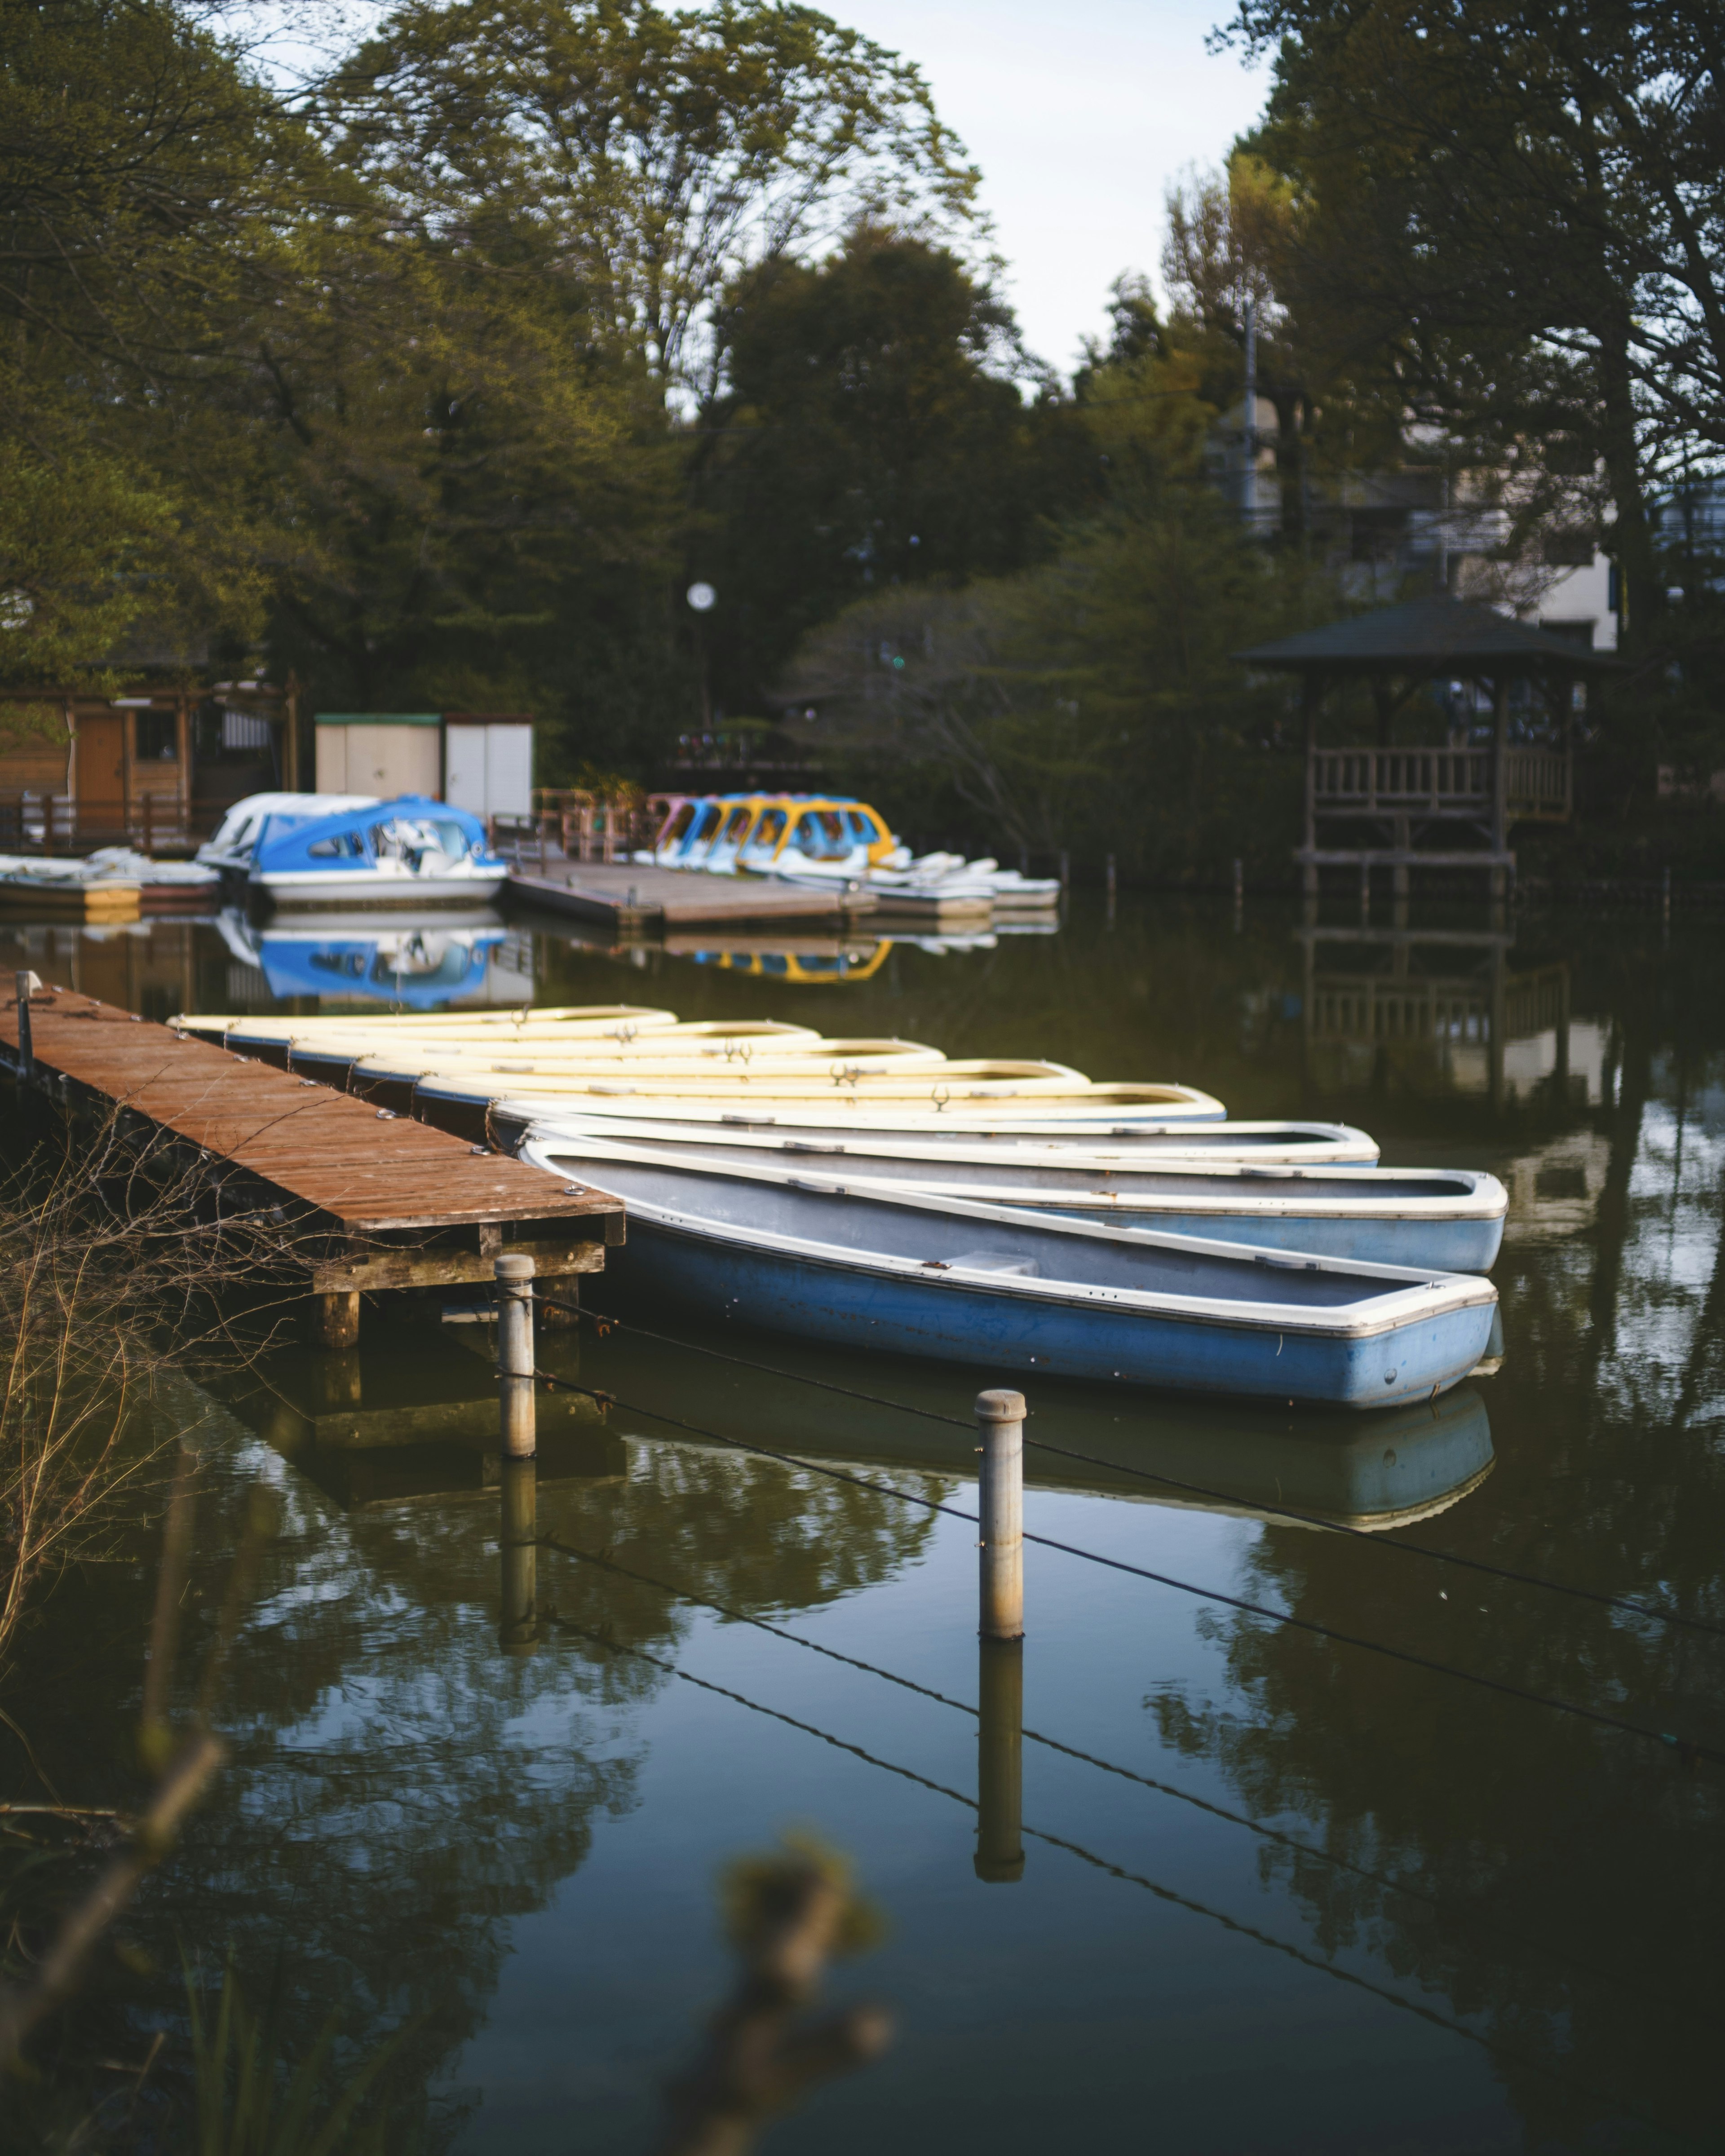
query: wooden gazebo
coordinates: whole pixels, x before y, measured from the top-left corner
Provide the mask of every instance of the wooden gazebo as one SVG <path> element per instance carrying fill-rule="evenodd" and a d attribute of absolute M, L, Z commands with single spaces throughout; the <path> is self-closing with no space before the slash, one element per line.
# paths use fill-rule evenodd
<path fill-rule="evenodd" d="M 1306 757 L 1304 843 L 1296 850 L 1307 898 L 1316 898 L 1322 867 L 1356 867 L 1365 898 L 1373 867 L 1389 867 L 1396 896 L 1406 896 L 1414 866 L 1487 870 L 1492 897 L 1502 897 L 1516 866 L 1508 834 L 1517 822 L 1567 822 L 1573 804 L 1571 692 L 1574 681 L 1619 663 L 1563 636 L 1526 625 L 1483 605 L 1439 598 L 1411 601 L 1236 653 L 1249 667 L 1294 673 L 1301 679 Z M 1422 681 L 1455 679 L 1490 688 L 1494 733 L 1490 747 L 1391 747 L 1389 735 L 1394 714 Z M 1320 710 L 1330 686 L 1353 678 L 1370 683 L 1378 736 L 1375 746 L 1327 748 L 1318 743 Z M 1518 679 L 1539 684 L 1553 721 L 1549 743 L 1511 747 L 1508 738 L 1510 689 Z M 1378 827 L 1373 843 L 1319 845 L 1319 825 L 1324 822 Z M 1465 832 L 1483 843 L 1455 844 Z"/>

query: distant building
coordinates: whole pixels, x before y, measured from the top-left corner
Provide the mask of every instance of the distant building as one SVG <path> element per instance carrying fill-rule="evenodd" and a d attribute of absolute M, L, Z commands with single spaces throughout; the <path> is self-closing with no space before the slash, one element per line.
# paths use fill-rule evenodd
<path fill-rule="evenodd" d="M 1620 579 L 1602 545 L 1603 527 L 1578 486 L 1573 506 L 1544 516 L 1517 554 L 1509 553 L 1518 490 L 1514 477 L 1457 471 L 1436 438 L 1408 442 L 1404 461 L 1391 470 L 1358 471 L 1306 484 L 1303 521 L 1315 553 L 1338 576 L 1349 598 L 1360 605 L 1386 604 L 1419 591 L 1478 600 L 1601 653 L 1617 649 L 1622 623 Z M 1207 461 L 1211 479 L 1255 535 L 1271 538 L 1284 528 L 1284 497 L 1276 459 L 1280 426 L 1273 403 L 1258 395 L 1249 427 L 1245 398 L 1225 413 L 1213 432 Z M 1725 482 L 1708 493 L 1692 490 L 1682 513 L 1704 540 L 1709 560 L 1725 568 Z"/>

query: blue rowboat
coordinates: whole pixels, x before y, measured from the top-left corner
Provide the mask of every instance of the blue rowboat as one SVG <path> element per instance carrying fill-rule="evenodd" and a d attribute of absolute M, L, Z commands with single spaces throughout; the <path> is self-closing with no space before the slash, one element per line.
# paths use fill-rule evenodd
<path fill-rule="evenodd" d="M 649 1148 L 567 1139 L 530 1142 L 521 1156 L 567 1183 L 572 1173 L 625 1199 L 629 1236 L 616 1269 L 655 1294 L 773 1330 L 906 1354 L 1137 1386 L 1368 1409 L 1441 1394 L 1474 1368 L 1489 1342 L 1497 1291 L 1482 1278 L 1259 1250 L 1237 1243 L 1160 1235 L 953 1199 L 806 1182 L 755 1169 L 724 1170 L 670 1163 Z"/>
<path fill-rule="evenodd" d="M 650 1146 L 669 1160 L 831 1177 L 849 1185 L 960 1197 L 983 1204 L 1058 1212 L 1086 1220 L 1353 1260 L 1458 1272 L 1486 1272 L 1499 1254 L 1507 1203 L 1506 1188 L 1491 1174 L 1466 1170 L 1244 1165 L 1220 1161 L 1158 1167 L 1015 1158 L 1009 1152 L 922 1147 L 914 1139 L 820 1145 L 774 1138 L 770 1133 L 676 1132 L 644 1124 L 628 1131 L 578 1119 L 548 1120 L 539 1129 L 552 1141 L 579 1131 Z"/>

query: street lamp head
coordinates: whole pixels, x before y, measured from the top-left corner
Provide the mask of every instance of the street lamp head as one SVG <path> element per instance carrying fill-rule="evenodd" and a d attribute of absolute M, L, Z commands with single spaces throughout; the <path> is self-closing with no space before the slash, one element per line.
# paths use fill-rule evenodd
<path fill-rule="evenodd" d="M 690 586 L 685 594 L 688 605 L 696 612 L 702 613 L 711 610 L 716 604 L 717 594 L 714 587 L 705 581 L 697 581 Z"/>

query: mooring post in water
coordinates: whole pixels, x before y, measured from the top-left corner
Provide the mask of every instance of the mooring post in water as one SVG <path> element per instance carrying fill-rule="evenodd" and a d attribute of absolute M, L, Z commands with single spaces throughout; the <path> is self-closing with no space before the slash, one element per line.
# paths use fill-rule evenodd
<path fill-rule="evenodd" d="M 984 1640 L 1017 1640 L 1023 1637 L 1022 1480 L 1024 1396 L 1015 1390 L 997 1389 L 980 1393 L 974 1406 L 980 1438 L 979 1519 L 979 1632 Z"/>
<path fill-rule="evenodd" d="M 1117 900 L 1117 867 L 1116 856 L 1111 852 L 1106 857 L 1106 901 L 1109 918 L 1113 918 Z"/>
<path fill-rule="evenodd" d="M 501 1585 L 500 1640 L 506 1653 L 531 1653 L 539 1643 L 536 1615 L 536 1460 L 505 1457 L 501 1465 Z"/>
<path fill-rule="evenodd" d="M 534 1261 L 529 1255 L 513 1254 L 498 1257 L 494 1263 L 499 1307 L 498 1352 L 501 1450 L 506 1460 L 533 1460 L 536 1450 L 533 1302 Z"/>
<path fill-rule="evenodd" d="M 1022 1829 L 1023 1640 L 983 1637 L 978 1643 L 978 1835 L 973 1863 L 977 1877 L 988 1883 L 1008 1883 L 1021 1878 L 1024 1867 Z"/>

